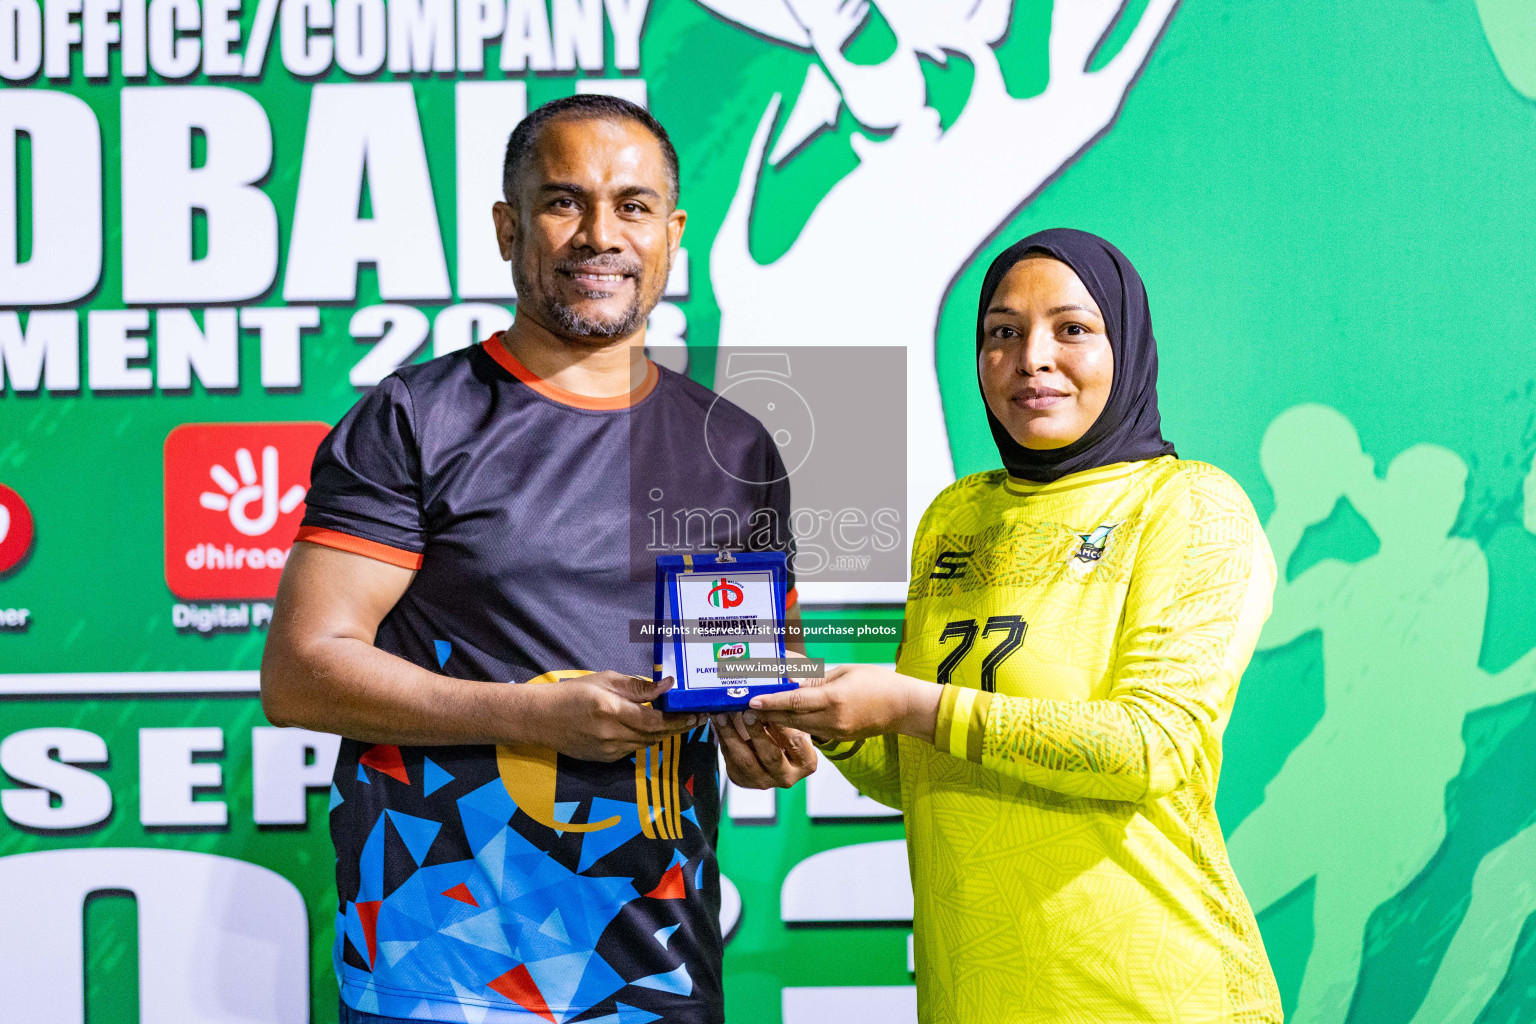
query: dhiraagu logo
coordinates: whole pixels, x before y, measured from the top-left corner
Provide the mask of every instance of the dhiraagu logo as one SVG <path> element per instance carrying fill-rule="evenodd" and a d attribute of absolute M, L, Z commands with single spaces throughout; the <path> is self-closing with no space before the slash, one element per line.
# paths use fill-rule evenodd
<path fill-rule="evenodd" d="M 715 661 L 734 659 L 741 659 L 747 657 L 747 644 L 743 642 L 736 642 L 732 643 L 721 643 L 713 645 Z"/>

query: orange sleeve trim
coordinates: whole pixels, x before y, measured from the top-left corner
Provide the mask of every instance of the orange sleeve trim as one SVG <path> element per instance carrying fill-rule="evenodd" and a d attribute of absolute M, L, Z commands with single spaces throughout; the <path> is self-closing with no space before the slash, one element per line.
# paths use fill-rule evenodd
<path fill-rule="evenodd" d="M 787 611 L 798 603 L 798 597 L 797 588 L 792 587 L 787 593 L 785 603 L 785 610 Z"/>
<path fill-rule="evenodd" d="M 598 397 L 582 395 L 560 388 L 539 377 L 521 363 L 504 345 L 499 332 L 483 343 L 483 350 L 507 372 L 536 392 L 551 400 L 568 406 L 590 410 L 609 411 L 631 407 L 649 395 L 659 381 L 659 370 L 654 362 L 647 360 L 647 375 L 640 385 L 627 394 L 610 397 Z"/>
<path fill-rule="evenodd" d="M 423 563 L 423 555 L 326 528 L 302 525 L 295 540 L 313 543 L 364 556 L 393 565 L 412 570 L 419 570 Z"/>

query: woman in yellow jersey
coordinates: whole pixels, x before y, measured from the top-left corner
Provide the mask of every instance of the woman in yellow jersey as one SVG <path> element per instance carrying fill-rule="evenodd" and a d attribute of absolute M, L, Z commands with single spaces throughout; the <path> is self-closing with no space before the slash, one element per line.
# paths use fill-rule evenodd
<path fill-rule="evenodd" d="M 820 684 L 751 701 L 759 718 L 821 736 L 825 753 L 862 792 L 904 812 L 913 885 L 919 1015 L 923 1022 L 1064 1024 L 1281 1022 L 1280 1000 L 1251 910 L 1231 870 L 1214 808 L 1223 733 L 1239 682 L 1269 611 L 1276 570 L 1263 533 L 1246 495 L 1229 476 L 1207 464 L 1179 459 L 1159 430 L 1156 351 L 1143 284 L 1124 254 L 1097 236 L 1058 228 L 1029 236 L 1000 255 L 984 279 L 978 321 L 978 375 L 992 431 L 1007 469 L 966 476 L 940 494 L 922 518 L 913 545 L 912 578 L 896 671 L 854 664 L 832 669 Z"/>

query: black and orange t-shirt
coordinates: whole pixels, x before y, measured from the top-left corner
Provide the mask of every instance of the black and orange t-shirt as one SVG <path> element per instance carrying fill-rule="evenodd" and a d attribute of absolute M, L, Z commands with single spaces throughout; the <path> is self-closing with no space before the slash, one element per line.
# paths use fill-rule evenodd
<path fill-rule="evenodd" d="M 490 684 L 538 684 L 601 669 L 650 676 L 652 646 L 632 638 L 631 623 L 653 614 L 655 554 L 790 547 L 788 481 L 774 442 L 754 418 L 683 376 L 649 363 L 645 381 L 629 395 L 595 400 L 560 390 L 522 367 L 496 336 L 480 346 L 400 370 L 368 393 L 333 430 L 317 452 L 300 540 L 335 547 L 415 570 L 405 594 L 378 627 L 375 645 L 431 671 Z M 344 1001 L 359 1011 L 416 1019 L 519 1022 L 609 1019 L 712 1023 L 723 1019 L 718 870 L 714 853 L 719 811 L 716 740 L 706 725 L 614 763 L 583 762 L 537 746 L 400 747 L 343 741 L 330 803 L 339 899 L 333 955 Z"/>

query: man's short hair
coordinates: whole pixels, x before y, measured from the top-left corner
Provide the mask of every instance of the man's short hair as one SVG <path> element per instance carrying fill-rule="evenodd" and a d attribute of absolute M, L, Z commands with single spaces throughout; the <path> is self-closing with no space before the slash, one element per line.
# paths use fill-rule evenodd
<path fill-rule="evenodd" d="M 666 164 L 671 193 L 670 200 L 674 208 L 678 202 L 680 189 L 678 156 L 666 130 L 646 109 L 628 100 L 603 94 L 578 94 L 549 102 L 532 111 L 519 122 L 509 137 L 503 165 L 503 190 L 505 199 L 512 203 L 517 179 L 522 173 L 544 127 L 556 119 L 586 120 L 591 119 L 612 121 L 627 120 L 637 123 L 651 133 L 661 147 Z"/>

